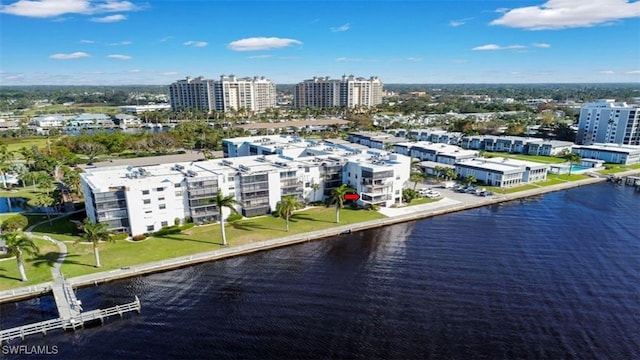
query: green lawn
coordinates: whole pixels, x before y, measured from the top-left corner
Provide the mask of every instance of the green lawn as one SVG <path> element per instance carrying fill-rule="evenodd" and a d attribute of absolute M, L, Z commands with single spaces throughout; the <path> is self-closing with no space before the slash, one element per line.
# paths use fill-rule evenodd
<path fill-rule="evenodd" d="M 539 186 L 531 184 L 525 184 L 527 185 L 523 185 L 515 187 L 505 188 L 493 187 L 489 186 L 485 188 L 495 194 L 508 194 L 523 191 L 532 189 L 539 188 Z"/>
<path fill-rule="evenodd" d="M 501 157 L 517 159 L 526 161 L 530 161 L 548 164 L 553 164 L 566 163 L 567 161 L 566 159 L 552 156 L 541 156 L 535 155 L 517 154 L 513 154 L 498 152 L 484 152 L 484 157 Z"/>
<path fill-rule="evenodd" d="M 607 164 L 604 166 L 608 169 L 598 171 L 598 173 L 605 175 L 613 174 L 625 171 L 631 170 L 640 169 L 640 164 L 627 165 L 611 164 Z"/>
<path fill-rule="evenodd" d="M 436 202 L 442 199 L 443 198 L 434 198 L 434 199 L 423 197 L 421 198 L 417 198 L 412 200 L 407 206 L 419 205 L 424 204 L 435 202 Z"/>
<path fill-rule="evenodd" d="M 5 198 L 10 197 L 31 199 L 43 192 L 34 187 L 30 186 L 25 188 L 21 187 L 15 187 L 10 190 L 0 189 L 0 198 Z"/>
<path fill-rule="evenodd" d="M 566 174 L 548 174 L 547 177 L 550 180 L 570 181 L 574 181 L 581 180 L 589 178 L 589 176 L 588 175 L 580 174 L 570 174 L 572 175 Z"/>
<path fill-rule="evenodd" d="M 174 234 L 161 237 L 152 237 L 140 242 L 121 241 L 99 245 L 102 268 L 98 269 L 94 267 L 95 262 L 91 244 L 79 244 L 75 246 L 68 242 L 69 254 L 62 267 L 62 271 L 66 277 L 70 277 L 114 269 L 122 267 L 214 250 L 221 248 L 221 236 L 219 223 L 191 228 L 180 234 Z M 343 209 L 340 212 L 341 224 L 335 224 L 335 207 L 317 207 L 296 212 L 290 221 L 290 231 L 286 233 L 284 219 L 267 216 L 242 220 L 225 226 L 229 246 L 239 245 L 344 225 L 384 218 L 382 214 L 375 211 Z"/>
<path fill-rule="evenodd" d="M 7 150 L 15 152 L 16 158 L 23 158 L 18 151 L 23 147 L 30 149 L 33 145 L 39 148 L 47 148 L 47 137 L 28 137 L 26 138 L 3 138 L 0 143 L 7 145 Z M 54 139 L 50 139 L 52 146 L 55 141 Z"/>
<path fill-rule="evenodd" d="M 40 254 L 33 258 L 26 259 L 25 264 L 25 271 L 29 281 L 24 283 L 20 281 L 20 277 L 15 259 L 7 259 L 0 261 L 0 290 L 4 290 L 46 282 L 52 280 L 51 272 L 51 268 L 59 255 L 57 246 L 47 241 L 39 239 L 34 239 L 40 250 Z"/>

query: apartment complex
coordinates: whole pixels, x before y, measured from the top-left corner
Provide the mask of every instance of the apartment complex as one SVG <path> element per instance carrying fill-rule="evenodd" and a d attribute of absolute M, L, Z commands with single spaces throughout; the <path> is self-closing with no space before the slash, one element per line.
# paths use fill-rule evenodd
<path fill-rule="evenodd" d="M 81 176 L 87 215 L 92 222 L 107 223 L 110 231 L 126 232 L 134 235 L 153 232 L 170 225 L 190 219 L 198 225 L 226 218 L 228 209 L 222 215 L 212 200 L 219 190 L 225 195 L 232 195 L 240 202 L 236 209 L 245 216 L 265 215 L 271 212 L 283 196 L 292 195 L 305 202 L 322 201 L 331 195 L 333 189 L 345 183 L 361 195 L 359 205 L 373 204 L 387 206 L 401 202 L 402 188 L 409 177 L 410 157 L 374 150 L 364 151 L 322 142 L 314 142 L 288 136 L 224 139 L 228 149 L 241 149 L 231 153 L 239 157 L 192 162 L 174 163 L 140 167 L 122 166 L 87 169 Z M 256 146 L 263 154 L 242 156 L 252 146 Z M 265 156 L 263 150 L 267 150 L 274 153 Z"/>
<path fill-rule="evenodd" d="M 480 182 L 489 186 L 502 187 L 513 187 L 535 182 L 546 181 L 550 165 L 507 158 L 476 158 L 457 162 L 455 166 L 456 173 L 462 178 L 472 175 Z"/>
<path fill-rule="evenodd" d="M 578 145 L 574 146 L 572 151 L 584 159 L 595 159 L 610 163 L 628 165 L 640 163 L 640 146 L 613 144 L 596 143 L 589 145 Z"/>
<path fill-rule="evenodd" d="M 276 91 L 275 84 L 263 77 L 239 78 L 233 75 L 226 76 L 222 75 L 219 80 L 212 80 L 201 77 L 193 78 L 188 77 L 183 80 L 176 81 L 169 86 L 169 95 L 172 111 L 179 111 L 189 109 L 198 109 L 203 112 L 209 113 L 215 110 L 225 112 L 244 109 L 255 112 L 260 112 L 276 106 Z"/>
<path fill-rule="evenodd" d="M 589 145 L 597 143 L 607 143 L 627 145 L 640 145 L 640 105 L 629 105 L 623 102 L 615 102 L 615 100 L 607 99 L 585 104 L 580 110 L 580 113 L 576 143 L 582 145 Z"/>
<path fill-rule="evenodd" d="M 546 140 L 539 138 L 528 137 L 508 136 L 479 135 L 477 136 L 463 136 L 460 142 L 460 146 L 465 149 L 481 150 L 493 152 L 502 152 L 535 155 L 552 156 L 562 154 L 560 153 L 571 151 L 573 144 L 572 142 L 552 140 Z"/>
<path fill-rule="evenodd" d="M 345 107 L 349 108 L 372 107 L 382 103 L 382 93 L 383 85 L 379 78 L 373 77 L 368 79 L 360 77 L 348 76 L 344 75 L 341 79 L 331 79 L 328 77 L 315 77 L 297 84 L 295 88 L 294 107 L 328 108 L 333 107 Z"/>

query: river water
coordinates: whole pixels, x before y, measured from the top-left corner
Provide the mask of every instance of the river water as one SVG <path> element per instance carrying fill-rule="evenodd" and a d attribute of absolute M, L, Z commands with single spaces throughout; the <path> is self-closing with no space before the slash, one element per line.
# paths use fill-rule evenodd
<path fill-rule="evenodd" d="M 69 333 L 57 332 L 44 336 L 35 335 L 15 344 L 56 347 L 57 356 L 67 359 L 177 359 L 181 358 L 292 359 L 640 359 L 640 196 L 629 187 L 599 184 L 526 199 L 244 256 L 78 290 L 86 310 L 128 302 L 137 294 L 142 301 L 142 313 L 107 319 L 106 324 Z M 0 306 L 0 321 L 3 328 L 57 317 L 52 296 Z"/>

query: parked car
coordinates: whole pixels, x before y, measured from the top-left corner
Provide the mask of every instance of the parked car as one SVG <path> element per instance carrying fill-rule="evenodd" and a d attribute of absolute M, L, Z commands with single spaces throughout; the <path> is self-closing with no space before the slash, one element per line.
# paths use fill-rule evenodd
<path fill-rule="evenodd" d="M 492 196 L 493 194 L 493 192 L 486 190 L 482 190 L 477 193 L 477 195 L 485 197 L 488 196 Z"/>
<path fill-rule="evenodd" d="M 471 193 L 475 194 L 478 189 L 474 186 L 469 186 L 464 189 L 465 194 L 466 193 Z"/>

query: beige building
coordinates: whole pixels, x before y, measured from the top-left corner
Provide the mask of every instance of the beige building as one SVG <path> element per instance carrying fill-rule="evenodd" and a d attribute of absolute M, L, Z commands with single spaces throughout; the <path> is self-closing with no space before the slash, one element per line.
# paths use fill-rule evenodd
<path fill-rule="evenodd" d="M 170 85 L 169 92 L 171 107 L 173 111 L 180 111 L 190 109 L 198 109 L 204 112 L 221 111 L 225 112 L 243 109 L 253 112 L 261 112 L 276 105 L 276 88 L 274 83 L 263 77 L 254 77 L 238 78 L 233 75 L 226 76 L 222 75 L 219 80 L 205 79 L 201 77 L 195 78 L 188 77 L 184 80 L 177 81 Z"/>
<path fill-rule="evenodd" d="M 295 107 L 309 107 L 318 108 L 341 107 L 353 108 L 364 107 L 371 107 L 382 103 L 383 84 L 378 77 L 365 78 L 345 75 L 340 79 L 331 79 L 328 77 L 315 77 L 312 79 L 304 81 L 296 85 L 294 103 Z"/>

